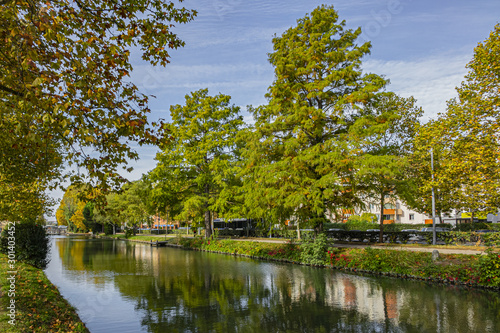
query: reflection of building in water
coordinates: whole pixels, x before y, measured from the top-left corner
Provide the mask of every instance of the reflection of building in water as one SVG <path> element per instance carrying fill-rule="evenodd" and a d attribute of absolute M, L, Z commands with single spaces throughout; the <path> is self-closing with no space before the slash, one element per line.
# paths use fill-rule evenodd
<path fill-rule="evenodd" d="M 344 293 L 344 306 L 350 308 L 354 308 L 356 305 L 356 286 L 351 282 L 349 278 L 343 278 L 342 281 Z"/>
<path fill-rule="evenodd" d="M 397 305 L 398 305 L 396 292 L 392 291 L 387 291 L 385 294 L 385 301 L 387 314 L 387 318 L 390 319 L 398 319 L 399 315 L 398 316 L 399 313 Z"/>
<path fill-rule="evenodd" d="M 366 315 L 370 318 L 374 320 L 382 321 L 386 319 L 399 319 L 399 312 L 403 303 L 403 297 L 398 292 L 390 290 L 385 292 L 381 286 L 373 282 L 368 278 L 340 274 L 326 280 L 324 288 L 325 292 L 323 301 L 326 305 L 336 308 L 355 310 Z M 321 286 L 316 286 L 313 280 L 306 274 L 301 274 L 300 271 L 295 271 L 292 278 L 288 277 L 288 281 L 293 281 L 292 283 L 288 282 L 285 294 L 280 297 L 290 297 L 292 302 L 300 302 L 305 298 L 311 301 L 317 301 L 317 289 Z M 270 288 L 272 288 L 269 282 L 265 284 Z M 270 281 L 270 276 L 266 279 Z"/>
<path fill-rule="evenodd" d="M 285 273 L 286 278 L 284 283 L 280 283 L 280 278 L 279 270 L 275 266 L 271 266 L 262 271 L 264 277 L 260 282 L 272 293 L 279 293 L 280 301 L 286 303 L 283 298 L 289 298 L 293 302 L 299 303 L 306 299 L 312 302 L 319 301 L 318 297 L 319 295 L 318 290 L 324 290 L 324 297 L 321 301 L 333 308 L 337 308 L 353 310 L 365 314 L 370 318 L 374 320 L 382 321 L 386 319 L 398 319 L 400 309 L 402 305 L 402 296 L 394 291 L 388 291 L 384 292 L 383 288 L 369 279 L 362 277 L 339 274 L 332 278 L 323 280 L 324 286 L 316 284 L 321 282 L 311 279 L 309 275 L 299 270 L 293 270 L 293 276 L 290 276 L 290 270 Z M 284 290 L 279 286 L 285 286 Z"/>
<path fill-rule="evenodd" d="M 154 247 L 148 246 L 142 246 L 134 244 L 128 244 L 125 242 L 121 242 L 116 250 L 122 255 L 129 258 L 133 258 L 136 265 L 139 264 L 142 266 L 141 270 L 147 271 L 151 271 L 156 276 L 160 272 L 161 268 L 161 259 L 165 260 L 165 256 L 160 254 L 159 249 Z M 134 268 L 135 271 L 138 268 Z"/>
<path fill-rule="evenodd" d="M 336 281 L 337 288 L 341 288 L 343 296 L 338 302 L 342 308 L 355 308 L 358 312 L 366 314 L 371 318 L 381 320 L 385 320 L 383 294 L 382 289 L 369 283 L 365 279 L 353 276 L 345 276 L 340 281 Z"/>

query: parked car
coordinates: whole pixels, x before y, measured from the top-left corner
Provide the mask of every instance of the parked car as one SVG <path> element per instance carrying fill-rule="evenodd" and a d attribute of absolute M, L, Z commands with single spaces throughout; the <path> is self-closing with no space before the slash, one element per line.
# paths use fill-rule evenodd
<path fill-rule="evenodd" d="M 404 229 L 400 231 L 404 232 L 408 232 L 417 233 L 420 231 L 416 229 Z"/>
<path fill-rule="evenodd" d="M 474 232 L 479 233 L 493 233 L 498 231 L 488 229 L 484 229 L 482 230 L 477 230 Z"/>
<path fill-rule="evenodd" d="M 415 243 L 420 242 L 424 240 L 423 237 L 419 236 L 418 234 L 420 231 L 416 229 L 404 229 L 400 231 L 410 234 L 410 236 L 407 241 L 409 242 L 407 243 Z"/>

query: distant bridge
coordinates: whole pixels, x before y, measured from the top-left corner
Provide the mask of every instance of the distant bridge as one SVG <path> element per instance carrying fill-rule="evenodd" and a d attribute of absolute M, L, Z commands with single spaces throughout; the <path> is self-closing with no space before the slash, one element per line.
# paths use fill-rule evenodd
<path fill-rule="evenodd" d="M 46 229 L 46 233 L 50 235 L 63 235 L 67 234 L 67 226 L 57 226 L 49 225 L 43 227 Z"/>

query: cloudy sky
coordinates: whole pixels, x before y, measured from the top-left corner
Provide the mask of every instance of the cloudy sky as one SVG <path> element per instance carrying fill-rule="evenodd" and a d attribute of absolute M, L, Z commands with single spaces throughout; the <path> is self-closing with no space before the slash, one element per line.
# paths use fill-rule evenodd
<path fill-rule="evenodd" d="M 186 47 L 172 52 L 172 63 L 165 68 L 154 68 L 138 61 L 132 79 L 145 92 L 158 96 L 152 104 L 153 117 L 169 118 L 168 105 L 183 103 L 185 94 L 201 88 L 208 88 L 211 94 L 222 93 L 231 95 L 236 106 L 258 105 L 266 102 L 264 95 L 273 78 L 273 69 L 267 60 L 267 55 L 272 49 L 272 38 L 275 34 L 280 35 L 300 18 L 322 3 L 333 5 L 350 28 L 362 27 L 361 41 L 372 41 L 372 53 L 364 59 L 364 70 L 384 75 L 393 83 L 387 88 L 404 96 L 413 95 L 424 109 L 428 119 L 445 110 L 445 101 L 454 96 L 454 87 L 459 85 L 466 72 L 465 65 L 471 59 L 474 47 L 486 38 L 496 23 L 500 21 L 500 0 L 370 0 L 326 1 L 282 0 L 278 1 L 208 0 L 185 0 L 184 7 L 198 9 L 198 18 L 184 26 L 177 27 L 176 31 L 186 43 Z"/>
<path fill-rule="evenodd" d="M 330 1 L 300 0 L 186 0 L 181 5 L 198 11 L 198 17 L 188 24 L 176 27 L 175 31 L 186 43 L 185 47 L 171 52 L 171 63 L 164 68 L 153 67 L 142 62 L 138 53 L 134 58 L 134 70 L 131 79 L 144 93 L 157 96 L 151 103 L 151 119 L 169 119 L 169 105 L 184 104 L 184 96 L 193 91 L 207 87 L 211 95 L 222 93 L 232 96 L 232 102 L 244 110 L 247 105 L 257 106 L 266 103 L 265 94 L 274 77 L 273 68 L 267 61 L 267 54 L 272 51 L 272 39 L 275 34 L 279 36 L 287 29 L 296 25 L 296 20 L 303 17 L 321 4 L 333 5 L 348 28 L 361 27 L 363 32 L 360 42 L 372 41 L 372 53 L 364 58 L 363 67 L 365 71 L 386 76 L 391 82 L 387 89 L 405 97 L 414 96 L 425 111 L 425 119 L 435 118 L 438 113 L 445 111 L 446 101 L 455 96 L 455 87 L 459 85 L 467 71 L 465 66 L 472 58 L 473 50 L 477 43 L 485 40 L 496 24 L 500 22 L 500 0 L 344 0 Z M 155 167 L 156 150 L 152 148 L 141 149 L 141 160 L 132 164 L 136 169 L 126 177 L 133 180 Z"/>

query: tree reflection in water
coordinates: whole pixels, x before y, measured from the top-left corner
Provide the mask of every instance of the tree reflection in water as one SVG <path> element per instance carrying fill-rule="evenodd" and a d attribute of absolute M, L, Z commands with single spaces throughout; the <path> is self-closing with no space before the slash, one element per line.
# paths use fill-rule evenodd
<path fill-rule="evenodd" d="M 140 322 L 144 331 L 153 332 L 500 332 L 499 293 L 481 291 L 469 291 L 453 287 L 427 285 L 423 282 L 405 281 L 388 278 L 350 275 L 327 269 L 319 269 L 302 266 L 273 263 L 229 256 L 167 248 L 152 248 L 146 245 L 115 241 L 75 241 L 68 238 L 58 238 L 57 243 L 58 253 L 66 270 L 91 273 L 92 281 L 96 285 L 107 279 L 111 281 L 124 299 L 134 302 L 137 317 L 127 319 Z"/>

